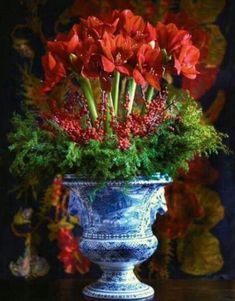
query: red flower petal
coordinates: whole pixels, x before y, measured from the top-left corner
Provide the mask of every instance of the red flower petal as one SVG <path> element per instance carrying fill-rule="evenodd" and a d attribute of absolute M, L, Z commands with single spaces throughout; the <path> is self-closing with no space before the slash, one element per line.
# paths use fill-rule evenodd
<path fill-rule="evenodd" d="M 102 63 L 104 70 L 105 71 L 110 73 L 114 71 L 115 67 L 114 63 L 109 60 L 109 59 L 104 56 L 102 56 L 101 59 L 102 59 Z"/>
<path fill-rule="evenodd" d="M 145 79 L 141 73 L 138 69 L 134 69 L 133 74 L 134 80 L 135 80 L 137 84 L 143 85 L 146 84 L 146 80 Z"/>
<path fill-rule="evenodd" d="M 127 65 L 124 66 L 124 65 L 120 66 L 116 66 L 116 68 L 121 74 L 129 76 L 131 75 L 131 67 Z"/>
<path fill-rule="evenodd" d="M 158 90 L 162 89 L 161 88 L 160 84 L 159 79 L 157 76 L 150 73 L 145 73 L 144 76 L 147 82 L 153 87 Z"/>

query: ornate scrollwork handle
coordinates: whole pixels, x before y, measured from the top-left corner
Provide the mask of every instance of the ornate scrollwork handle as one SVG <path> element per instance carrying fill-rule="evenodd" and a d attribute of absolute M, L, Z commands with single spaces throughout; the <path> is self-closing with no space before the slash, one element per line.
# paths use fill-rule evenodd
<path fill-rule="evenodd" d="M 161 215 L 165 214 L 167 211 L 167 206 L 165 196 L 165 190 L 163 186 L 162 186 L 158 188 L 151 198 L 151 222 L 152 224 L 155 220 L 157 212 L 158 213 Z"/>

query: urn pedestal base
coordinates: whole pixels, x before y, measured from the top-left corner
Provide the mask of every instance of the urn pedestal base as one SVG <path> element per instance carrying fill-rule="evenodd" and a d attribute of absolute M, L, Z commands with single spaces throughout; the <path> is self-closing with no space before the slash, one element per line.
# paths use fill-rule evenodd
<path fill-rule="evenodd" d="M 102 277 L 95 283 L 85 287 L 83 290 L 83 294 L 88 297 L 93 298 L 99 299 L 120 300 L 135 300 L 142 299 L 151 300 L 154 295 L 154 291 L 152 287 L 148 286 L 147 284 L 141 283 L 135 275 L 133 271 L 134 266 L 126 266 L 116 267 L 112 265 L 101 265 L 103 272 Z"/>

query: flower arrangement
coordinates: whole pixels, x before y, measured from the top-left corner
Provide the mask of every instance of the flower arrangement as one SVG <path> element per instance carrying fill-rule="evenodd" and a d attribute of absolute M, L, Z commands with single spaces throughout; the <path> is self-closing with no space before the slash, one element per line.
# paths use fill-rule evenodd
<path fill-rule="evenodd" d="M 174 177 L 181 168 L 187 169 L 187 162 L 196 155 L 207 154 L 224 148 L 222 141 L 223 136 L 204 120 L 200 107 L 187 92 L 169 87 L 168 78 L 174 76 L 182 76 L 194 80 L 199 72 L 196 67 L 200 54 L 199 49 L 193 45 L 192 38 L 187 30 L 179 29 L 172 22 L 166 25 L 160 22 L 154 26 L 128 10 L 114 10 L 111 14 L 99 18 L 91 16 L 74 25 L 67 34 L 58 34 L 55 40 L 47 42 L 48 53 L 41 58 L 46 80 L 38 90 L 33 107 L 22 117 L 17 115 L 12 119 L 16 130 L 10 134 L 11 150 L 17 152 L 11 168 L 15 174 L 25 177 L 73 173 L 79 176 L 104 181 L 115 179 L 130 179 L 140 175 L 151 176 L 158 172 L 165 173 Z"/>

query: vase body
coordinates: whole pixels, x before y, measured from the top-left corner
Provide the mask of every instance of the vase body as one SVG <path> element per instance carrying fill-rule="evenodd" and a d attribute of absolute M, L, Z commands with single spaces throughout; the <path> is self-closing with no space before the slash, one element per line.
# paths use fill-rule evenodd
<path fill-rule="evenodd" d="M 170 178 L 159 175 L 157 179 L 146 180 L 142 177 L 128 183 L 121 181 L 108 182 L 99 189 L 96 182 L 83 180 L 79 180 L 72 176 L 66 176 L 64 183 L 70 190 L 69 210 L 71 214 L 79 216 L 80 223 L 83 229 L 80 245 L 81 252 L 93 262 L 99 265 L 103 272 L 102 277 L 95 283 L 84 288 L 83 293 L 88 297 L 92 297 L 100 299 L 132 299 L 149 298 L 155 294 L 152 287 L 140 282 L 133 272 L 134 266 L 146 260 L 153 254 L 157 247 L 157 238 L 153 235 L 151 227 L 156 217 L 157 213 L 163 214 L 167 210 L 164 193 L 164 186 L 170 182 Z"/>

